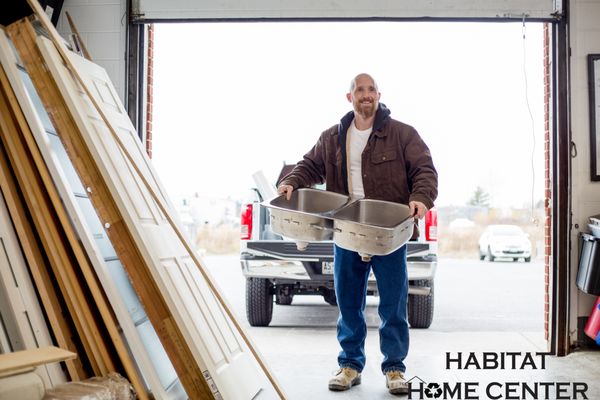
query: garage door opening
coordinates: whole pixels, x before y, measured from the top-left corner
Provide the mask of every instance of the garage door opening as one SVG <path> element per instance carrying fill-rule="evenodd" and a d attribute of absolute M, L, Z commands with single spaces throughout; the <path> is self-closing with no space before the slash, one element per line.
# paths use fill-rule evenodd
<path fill-rule="evenodd" d="M 488 333 L 516 337 L 511 350 L 547 351 L 547 293 L 547 219 L 545 204 L 548 145 L 545 89 L 547 32 L 542 23 L 467 23 L 377 22 L 311 23 L 283 23 L 155 24 L 153 36 L 152 150 L 154 163 L 191 234 L 242 321 L 246 319 L 243 276 L 239 266 L 239 216 L 252 188 L 256 186 L 251 175 L 262 170 L 268 183 L 274 184 L 284 164 L 296 162 L 309 150 L 323 130 L 334 124 L 351 108 L 345 99 L 351 77 L 366 71 L 377 79 L 382 98 L 394 118 L 414 126 L 429 146 L 439 173 L 437 264 L 433 321 L 427 332 L 412 330 L 414 336 L 456 332 L 483 338 Z M 251 330 L 259 342 L 273 339 L 273 330 L 288 334 L 291 328 L 326 330 L 333 341 L 337 311 L 320 297 L 295 296 L 291 305 L 274 304 L 270 332 Z M 510 238 L 485 238 L 486 228 L 492 225 L 514 226 L 523 232 L 520 241 L 531 248 L 525 255 Z M 370 338 L 377 338 L 377 297 L 369 297 L 367 311 Z"/>

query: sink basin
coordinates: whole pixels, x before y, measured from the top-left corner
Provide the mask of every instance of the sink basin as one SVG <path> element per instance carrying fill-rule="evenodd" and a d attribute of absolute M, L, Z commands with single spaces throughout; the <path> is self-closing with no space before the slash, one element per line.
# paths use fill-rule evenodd
<path fill-rule="evenodd" d="M 289 202 L 283 195 L 261 204 L 270 210 L 271 228 L 275 233 L 294 239 L 304 241 L 312 241 L 331 240 L 333 236 L 333 221 L 330 215 L 335 210 L 347 204 L 350 196 L 327 191 L 307 188 L 301 188 L 293 191 Z"/>
<path fill-rule="evenodd" d="M 361 199 L 335 211 L 331 215 L 334 220 L 334 232 L 333 239 L 338 246 L 350 250 L 357 251 L 365 261 L 369 259 L 371 255 L 387 255 L 398 249 L 410 239 L 413 233 L 414 225 L 414 219 L 406 205 L 387 201 L 368 199 Z"/>
<path fill-rule="evenodd" d="M 334 240 L 337 245 L 346 249 L 356 251 L 367 261 L 374 255 L 387 255 L 398 249 L 408 241 L 413 234 L 414 219 L 406 205 L 381 200 L 363 199 L 351 202 L 349 196 L 332 192 L 307 188 L 294 190 L 289 201 L 283 195 L 261 204 L 270 210 L 271 229 L 278 234 L 296 240 L 299 249 L 305 248 L 308 241 Z"/>

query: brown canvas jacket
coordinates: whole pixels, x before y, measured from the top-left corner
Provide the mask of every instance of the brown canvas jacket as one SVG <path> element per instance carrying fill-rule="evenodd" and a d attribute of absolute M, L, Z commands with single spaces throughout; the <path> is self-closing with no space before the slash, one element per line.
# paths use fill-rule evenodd
<path fill-rule="evenodd" d="M 429 149 L 413 127 L 390 118 L 390 111 L 381 103 L 375 118 L 373 131 L 362 154 L 362 169 L 365 198 L 384 200 L 405 204 L 413 200 L 422 202 L 431 210 L 437 195 L 438 178 Z M 354 117 L 353 111 L 343 117 L 340 123 L 323 132 L 315 145 L 280 183 L 292 185 L 295 189 L 321 183 L 326 183 L 326 190 L 348 195 L 348 181 L 346 163 L 346 136 L 348 128 Z"/>

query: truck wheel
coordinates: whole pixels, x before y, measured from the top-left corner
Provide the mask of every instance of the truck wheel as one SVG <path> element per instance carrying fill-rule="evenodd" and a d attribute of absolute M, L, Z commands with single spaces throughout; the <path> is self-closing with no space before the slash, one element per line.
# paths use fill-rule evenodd
<path fill-rule="evenodd" d="M 272 284 L 268 279 L 258 278 L 247 278 L 246 283 L 246 310 L 247 318 L 251 326 L 268 326 L 272 319 L 273 301 Z"/>
<path fill-rule="evenodd" d="M 326 302 L 330 305 L 335 306 L 337 306 L 337 299 L 335 294 L 335 290 L 329 290 L 323 294 L 323 297 Z"/>
<path fill-rule="evenodd" d="M 420 328 L 424 329 L 429 328 L 433 320 L 434 308 L 434 282 L 426 280 L 419 280 L 414 282 L 414 286 L 425 287 L 430 287 L 431 291 L 428 295 L 423 295 L 409 294 L 408 299 L 408 320 L 412 328 Z"/>

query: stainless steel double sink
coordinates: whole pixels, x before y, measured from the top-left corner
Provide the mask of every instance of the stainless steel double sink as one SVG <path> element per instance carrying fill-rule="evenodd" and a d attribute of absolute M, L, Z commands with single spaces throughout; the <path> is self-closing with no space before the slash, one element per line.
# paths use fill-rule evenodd
<path fill-rule="evenodd" d="M 271 227 L 273 231 L 283 236 L 296 240 L 299 249 L 306 248 L 309 241 L 333 240 L 340 247 L 358 252 L 366 262 L 374 255 L 388 255 L 403 245 L 412 237 L 414 226 L 414 218 L 406 205 L 381 200 L 365 199 L 351 201 L 350 197 L 342 194 L 309 188 L 301 188 L 292 192 L 291 200 L 287 200 L 283 195 L 261 204 L 270 209 Z"/>

